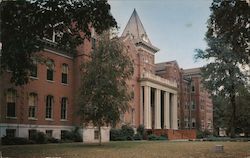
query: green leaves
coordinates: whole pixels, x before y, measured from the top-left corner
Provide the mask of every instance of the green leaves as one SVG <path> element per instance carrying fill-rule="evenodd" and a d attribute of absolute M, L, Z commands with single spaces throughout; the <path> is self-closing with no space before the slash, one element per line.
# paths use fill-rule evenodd
<path fill-rule="evenodd" d="M 221 107 L 226 111 L 229 116 L 227 122 L 230 122 L 231 136 L 235 136 L 234 135 L 236 124 L 236 96 L 240 89 L 239 87 L 246 87 L 247 83 L 247 77 L 243 69 L 243 65 L 249 64 L 250 55 L 249 52 L 249 36 L 250 32 L 249 25 L 250 27 L 249 18 L 250 18 L 249 9 L 250 9 L 246 1 L 234 0 L 214 0 L 210 8 L 212 12 L 208 21 L 208 29 L 205 40 L 206 40 L 208 47 L 206 50 L 196 50 L 196 59 L 204 59 L 211 62 L 202 68 L 202 72 L 203 82 L 206 88 L 214 95 L 216 95 L 226 101 L 230 106 L 225 109 L 225 105 L 219 107 L 215 107 L 216 110 L 220 110 Z M 214 119 L 221 119 L 218 117 Z"/>
<path fill-rule="evenodd" d="M 109 39 L 108 35 L 104 34 L 98 39 L 98 43 L 96 49 L 94 49 L 90 56 L 90 60 L 82 65 L 82 68 L 84 72 L 82 77 L 80 90 L 80 94 L 78 97 L 78 104 L 80 108 L 79 112 L 82 117 L 85 124 L 91 123 L 95 126 L 100 126 L 114 124 L 118 122 L 120 118 L 120 114 L 125 112 L 128 108 L 128 102 L 130 101 L 131 97 L 126 83 L 133 73 L 133 65 L 126 51 L 124 51 L 122 43 L 117 39 Z"/>
<path fill-rule="evenodd" d="M 30 58 L 45 47 L 44 37 L 53 39 L 52 37 L 53 31 L 60 35 L 53 38 L 57 40 L 53 44 L 56 49 L 64 51 L 73 55 L 76 51 L 76 47 L 81 44 L 85 38 L 90 38 L 91 33 L 89 28 L 93 26 L 98 34 L 112 27 L 116 27 L 117 25 L 115 20 L 110 13 L 110 6 L 106 0 L 92 0 L 88 1 L 82 0 L 75 1 L 67 0 L 41 0 L 27 1 L 21 0 L 23 1 L 5 1 L 1 2 L 1 40 L 2 44 L 1 69 L 2 70 L 10 69 L 12 73 L 11 81 L 18 85 L 22 85 L 28 83 L 28 74 L 30 70 L 31 64 Z"/>

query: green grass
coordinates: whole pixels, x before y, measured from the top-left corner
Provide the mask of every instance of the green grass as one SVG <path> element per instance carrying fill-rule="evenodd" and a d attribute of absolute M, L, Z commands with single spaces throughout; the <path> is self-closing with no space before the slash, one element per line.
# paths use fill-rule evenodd
<path fill-rule="evenodd" d="M 112 142 L 104 144 L 100 146 L 93 144 L 89 145 L 80 143 L 58 144 L 34 145 L 7 146 L 1 146 L 0 150 L 4 157 L 11 157 L 30 158 L 32 157 L 37 158 L 52 157 L 73 158 L 77 157 L 86 158 L 220 158 L 224 157 L 229 158 L 247 158 L 247 156 L 250 156 L 250 142 L 182 142 L 160 141 L 144 141 L 138 142 L 135 141 L 131 142 Z M 214 153 L 212 149 L 217 144 L 224 145 L 224 153 Z"/>

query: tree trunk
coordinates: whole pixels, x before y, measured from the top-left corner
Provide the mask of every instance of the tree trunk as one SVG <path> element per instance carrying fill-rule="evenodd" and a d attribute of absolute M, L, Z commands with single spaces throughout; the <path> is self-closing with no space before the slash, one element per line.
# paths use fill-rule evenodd
<path fill-rule="evenodd" d="M 102 126 L 98 125 L 98 129 L 99 133 L 98 131 L 99 135 L 99 145 L 101 145 L 102 144 L 101 139 L 102 139 L 101 134 L 101 127 Z"/>
<path fill-rule="evenodd" d="M 235 136 L 235 127 L 236 129 L 235 125 L 236 113 L 236 98 L 235 93 L 233 93 L 230 98 L 232 107 L 232 112 L 231 127 L 230 129 L 231 137 L 232 138 L 236 137 Z"/>

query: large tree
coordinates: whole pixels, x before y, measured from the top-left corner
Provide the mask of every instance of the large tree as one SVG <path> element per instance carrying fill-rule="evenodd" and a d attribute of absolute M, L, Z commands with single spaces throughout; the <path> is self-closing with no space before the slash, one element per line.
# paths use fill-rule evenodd
<path fill-rule="evenodd" d="M 208 29 L 205 40 L 207 41 L 208 48 L 205 50 L 197 50 L 196 59 L 205 59 L 211 62 L 202 68 L 203 81 L 206 88 L 212 92 L 213 94 L 222 96 L 224 98 L 229 98 L 229 103 L 231 106 L 231 115 L 230 122 L 231 136 L 234 137 L 235 136 L 236 118 L 236 97 L 239 90 L 238 87 L 244 86 L 247 84 L 246 80 L 246 76 L 243 71 L 244 65 L 249 63 L 249 58 L 249 7 L 246 1 L 232 0 L 214 0 L 210 8 L 212 12 L 208 21 Z"/>
<path fill-rule="evenodd" d="M 94 27 L 96 32 L 100 34 L 111 27 L 116 27 L 116 22 L 110 13 L 110 6 L 107 2 L 107 0 L 78 0 L 74 1 L 70 0 L 21 0 L 17 1 L 1 1 L 1 38 L 0 40 L 2 44 L 1 61 L 1 70 L 11 70 L 12 77 L 11 81 L 18 85 L 27 84 L 29 77 L 29 71 L 33 64 L 33 58 L 36 57 L 39 51 L 44 49 L 45 45 L 43 38 L 53 35 L 53 31 L 56 35 L 56 48 L 73 54 L 76 50 L 77 46 L 82 43 L 85 38 L 89 38 L 91 34 L 90 27 Z"/>
<path fill-rule="evenodd" d="M 82 75 L 80 91 L 77 104 L 78 104 L 80 114 L 85 125 L 85 126 L 92 125 L 98 127 L 99 133 L 99 142 L 101 145 L 101 127 L 104 126 L 115 125 L 119 120 L 121 114 L 127 111 L 128 107 L 128 103 L 131 99 L 131 95 L 129 91 L 127 83 L 128 79 L 132 76 L 133 72 L 133 65 L 131 60 L 123 46 L 121 42 L 117 38 L 111 39 L 105 36 L 101 36 L 98 41 L 97 47 L 93 51 L 90 55 L 90 58 L 88 62 L 83 63 L 82 68 Z"/>

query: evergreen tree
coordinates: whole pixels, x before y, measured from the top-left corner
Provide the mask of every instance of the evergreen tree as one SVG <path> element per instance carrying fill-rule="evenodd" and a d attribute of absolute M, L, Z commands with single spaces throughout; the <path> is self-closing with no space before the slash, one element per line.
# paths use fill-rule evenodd
<path fill-rule="evenodd" d="M 105 36 L 101 36 L 98 41 L 96 49 L 94 49 L 90 56 L 90 60 L 88 62 L 84 63 L 82 67 L 83 73 L 81 82 L 80 93 L 78 97 L 79 113 L 81 115 L 83 122 L 85 126 L 92 125 L 98 127 L 99 133 L 99 142 L 101 145 L 101 127 L 106 125 L 107 126 L 116 124 L 119 121 L 121 113 L 127 112 L 128 107 L 128 103 L 131 98 L 127 84 L 128 79 L 130 78 L 133 73 L 133 65 L 131 60 L 127 53 L 124 49 L 118 38 L 110 39 Z"/>

